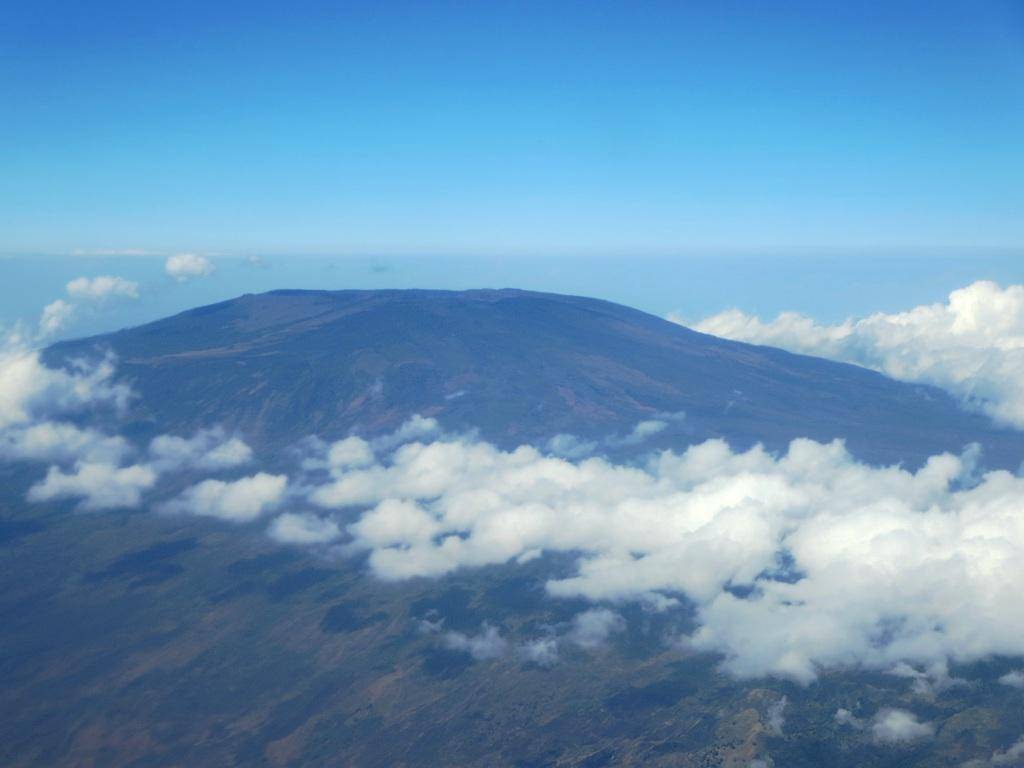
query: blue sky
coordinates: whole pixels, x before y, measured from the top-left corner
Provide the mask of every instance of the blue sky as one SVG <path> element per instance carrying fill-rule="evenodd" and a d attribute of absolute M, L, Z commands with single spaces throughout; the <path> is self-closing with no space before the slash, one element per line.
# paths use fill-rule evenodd
<path fill-rule="evenodd" d="M 672 255 L 734 250 L 1020 248 L 1024 238 L 1024 5 L 1020 2 L 519 2 L 453 3 L 65 2 L 12 0 L 0 30 L 0 85 L 6 110 L 0 125 L 0 253 L 60 253 L 99 249 L 341 255 Z"/>
<path fill-rule="evenodd" d="M 538 2 L 276 3 L 11 1 L 0 25 L 0 296 L 0 324 L 34 316 L 77 275 L 119 274 L 140 282 L 144 299 L 77 316 L 72 335 L 138 322 L 209 301 L 277 287 L 521 287 L 601 296 L 662 314 L 674 310 L 695 319 L 733 305 L 765 315 L 792 308 L 826 320 L 937 301 L 974 278 L 1024 283 L 1024 3 L 993 0 L 962 2 Z M 163 258 L 178 251 L 204 254 L 218 266 L 214 276 L 178 285 L 163 275 Z M 253 254 L 263 257 L 263 268 L 246 265 Z"/>

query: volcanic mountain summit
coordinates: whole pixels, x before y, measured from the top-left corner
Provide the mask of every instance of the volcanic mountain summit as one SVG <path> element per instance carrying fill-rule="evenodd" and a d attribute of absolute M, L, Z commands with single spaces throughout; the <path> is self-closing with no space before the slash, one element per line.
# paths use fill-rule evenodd
<path fill-rule="evenodd" d="M 334 291 L 281 290 L 237 298 L 115 333 L 56 345 L 48 353 L 51 360 L 111 350 L 117 355 L 119 373 L 138 392 L 133 428 L 140 434 L 191 430 L 214 422 L 241 433 L 256 446 L 275 450 L 313 433 L 329 439 L 351 433 L 372 434 L 395 428 L 413 413 L 436 417 L 447 431 L 472 431 L 501 446 L 541 442 L 560 432 L 590 440 L 628 432 L 636 422 L 670 414 L 669 427 L 649 441 L 652 447 L 680 447 L 718 436 L 741 448 L 759 441 L 776 451 L 798 436 L 824 441 L 843 437 L 853 454 L 870 462 L 916 465 L 929 455 L 980 442 L 989 466 L 1016 466 L 1024 441 L 1020 433 L 994 428 L 985 416 L 965 412 L 950 395 L 930 387 L 898 382 L 858 367 L 712 337 L 631 308 L 588 298 L 506 289 L 457 292 L 424 290 Z"/>

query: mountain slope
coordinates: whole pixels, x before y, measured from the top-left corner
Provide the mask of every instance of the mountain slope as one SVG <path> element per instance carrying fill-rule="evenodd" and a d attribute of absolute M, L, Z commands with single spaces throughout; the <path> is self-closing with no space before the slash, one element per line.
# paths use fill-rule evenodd
<path fill-rule="evenodd" d="M 929 455 L 980 441 L 991 466 L 1017 466 L 1024 451 L 1021 434 L 994 428 L 985 417 L 963 412 L 951 397 L 933 388 L 900 383 L 857 367 L 711 337 L 635 310 L 599 300 L 512 290 L 471 291 L 281 291 L 245 296 L 116 333 L 57 345 L 48 352 L 52 360 L 110 347 L 119 357 L 119 369 L 139 393 L 135 431 L 184 431 L 217 422 L 240 431 L 261 448 L 279 448 L 312 433 L 329 439 L 354 431 L 371 434 L 393 428 L 414 412 L 436 416 L 447 430 L 478 430 L 481 436 L 504 446 L 543 440 L 559 432 L 593 439 L 626 432 L 639 420 L 685 412 L 650 445 L 675 447 L 718 436 L 742 446 L 759 441 L 776 450 L 795 437 L 845 438 L 854 454 L 868 461 L 915 465 Z"/>

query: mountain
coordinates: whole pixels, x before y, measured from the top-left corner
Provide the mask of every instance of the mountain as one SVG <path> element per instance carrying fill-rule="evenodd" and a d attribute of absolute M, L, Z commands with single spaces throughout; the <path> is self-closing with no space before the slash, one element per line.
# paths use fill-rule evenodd
<path fill-rule="evenodd" d="M 265 449 L 282 448 L 312 433 L 329 440 L 353 432 L 372 434 L 395 428 L 413 413 L 436 417 L 447 430 L 473 430 L 502 447 L 541 442 L 559 432 L 591 439 L 627 433 L 636 422 L 665 414 L 684 415 L 649 443 L 653 447 L 677 447 L 719 436 L 742 448 L 758 441 L 777 451 L 795 437 L 844 438 L 854 455 L 871 462 L 917 465 L 927 456 L 944 451 L 960 452 L 969 442 L 981 442 L 989 466 L 1017 467 L 1024 445 L 1021 433 L 994 428 L 985 416 L 964 412 L 950 396 L 931 387 L 901 383 L 857 367 L 711 337 L 633 309 L 598 300 L 515 290 L 437 291 L 278 291 L 238 298 L 116 333 L 59 344 L 48 351 L 51 362 L 111 349 L 118 355 L 120 373 L 140 395 L 130 428 L 138 433 L 181 432 L 218 422 Z"/>
<path fill-rule="evenodd" d="M 659 604 L 594 602 L 548 594 L 546 584 L 577 572 L 574 552 L 547 552 L 431 578 L 384 581 L 370 574 L 366 553 L 270 541 L 267 516 L 243 523 L 162 511 L 149 506 L 207 475 L 173 476 L 135 508 L 82 513 L 71 499 L 28 504 L 27 489 L 47 473 L 45 465 L 8 462 L 0 471 L 0 766 L 165 766 L 453 766 L 537 768 L 624 766 L 747 768 L 772 764 L 792 768 L 951 768 L 1004 751 L 1019 737 L 1024 690 L 1000 683 L 1022 660 L 1001 657 L 902 676 L 853 668 L 830 670 L 809 686 L 774 678 L 740 679 L 720 669 L 720 656 L 692 651 L 681 641 L 700 625 L 697 610 L 682 593 Z M 295 471 L 298 461 L 287 449 L 305 437 L 387 433 L 414 413 L 433 416 L 450 432 L 473 431 L 500 445 L 542 444 L 559 432 L 592 440 L 620 460 L 721 435 L 738 447 L 758 441 L 779 450 L 793 437 L 845 438 L 855 454 L 868 461 L 919 464 L 927 455 L 980 442 L 988 465 L 1017 466 L 1024 451 L 1022 434 L 994 427 L 935 389 L 901 383 L 859 368 L 706 336 L 635 310 L 597 300 L 509 290 L 487 291 L 279 291 L 227 301 L 117 333 L 58 344 L 44 353 L 50 364 L 113 351 L 136 396 L 116 429 L 139 445 L 158 432 L 182 435 L 218 424 L 245 436 L 258 460 L 239 471 Z M 870 718 L 891 708 L 916 711 L 933 737 L 886 744 L 873 738 Z M 638 422 L 656 418 L 667 426 L 639 442 L 627 439 Z M 341 531 L 363 510 L 332 511 Z M 605 638 L 592 641 L 594 616 L 605 616 Z M 557 663 L 546 663 L 544 642 L 557 638 Z M 297 494 L 279 512 L 308 511 Z M 782 564 L 772 579 L 799 579 Z M 836 719 L 841 707 L 855 710 L 846 724 Z M 744 584 L 727 585 L 728 593 L 742 599 Z M 898 615 L 882 629 L 899 632 Z"/>

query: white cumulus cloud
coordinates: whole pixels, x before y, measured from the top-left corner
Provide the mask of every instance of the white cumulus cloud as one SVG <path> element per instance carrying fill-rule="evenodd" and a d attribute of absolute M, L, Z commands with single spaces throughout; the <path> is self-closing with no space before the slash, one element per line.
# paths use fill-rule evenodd
<path fill-rule="evenodd" d="M 184 282 L 191 279 L 211 275 L 215 269 L 212 263 L 205 257 L 195 254 L 183 253 L 169 256 L 165 263 L 165 273 L 178 282 Z"/>
<path fill-rule="evenodd" d="M 880 313 L 834 325 L 820 324 L 798 313 L 784 313 L 768 322 L 734 308 L 698 322 L 694 329 L 714 335 L 857 364 L 901 380 L 931 384 L 949 391 L 970 407 L 984 411 L 999 423 L 1024 428 L 1024 285 L 1014 285 L 1004 288 L 990 281 L 980 281 L 952 292 L 945 303 L 920 306 L 898 313 Z M 680 321 L 679 317 L 670 314 L 669 319 Z"/>
<path fill-rule="evenodd" d="M 288 477 L 260 472 L 251 476 L 232 481 L 209 479 L 192 486 L 175 499 L 162 505 L 162 511 L 177 512 L 213 517 L 233 522 L 246 522 L 254 520 L 277 505 L 284 498 Z"/>
<path fill-rule="evenodd" d="M 1024 578 L 1024 478 L 1000 470 L 976 477 L 973 456 L 936 455 L 914 473 L 899 467 L 873 467 L 855 461 L 841 444 L 794 440 L 786 454 L 775 457 L 759 447 L 735 453 L 723 441 L 711 440 L 679 454 L 664 451 L 639 468 L 596 458 L 573 462 L 524 447 L 505 452 L 485 442 L 452 440 L 406 444 L 369 466 L 347 469 L 309 492 L 309 499 L 325 509 L 352 507 L 359 517 L 346 528 L 354 546 L 368 550 L 370 568 L 383 579 L 437 576 L 462 568 L 526 561 L 545 551 L 579 553 L 575 573 L 546 584 L 553 596 L 580 596 L 597 602 L 637 600 L 666 608 L 680 592 L 695 604 L 699 627 L 685 642 L 694 649 L 723 653 L 726 669 L 741 677 L 776 675 L 808 683 L 823 669 L 863 666 L 910 676 L 923 691 L 956 683 L 944 673 L 946 661 L 1024 653 L 1024 617 L 1018 609 L 1017 586 Z"/>
<path fill-rule="evenodd" d="M 890 745 L 907 743 L 931 738 L 935 732 L 935 726 L 928 722 L 922 722 L 911 712 L 900 709 L 886 709 L 877 714 L 870 727 L 872 737 L 877 743 Z"/>
<path fill-rule="evenodd" d="M 999 678 L 999 682 L 1004 685 L 1015 688 L 1024 689 L 1024 670 L 1015 670 L 1005 674 Z"/>
<path fill-rule="evenodd" d="M 124 410 L 130 396 L 130 390 L 126 385 L 112 381 L 115 368 L 113 359 L 108 357 L 96 362 L 78 362 L 66 368 L 50 368 L 42 362 L 39 351 L 16 349 L 0 355 L 0 430 L 11 426 L 26 425 L 59 415 L 76 412 L 99 405 L 106 405 L 118 410 Z"/>
<path fill-rule="evenodd" d="M 593 649 L 604 645 L 612 634 L 621 631 L 625 628 L 625 621 L 620 615 L 606 608 L 596 608 L 580 613 L 574 617 L 568 639 L 575 644 L 586 649 Z"/>
<path fill-rule="evenodd" d="M 248 463 L 252 458 L 252 450 L 244 441 L 237 437 L 228 438 L 221 428 L 200 429 L 191 438 L 169 435 L 161 435 L 151 441 L 149 448 L 152 463 L 162 471 L 166 471 L 186 468 L 213 471 L 228 469 Z"/>
<path fill-rule="evenodd" d="M 66 288 L 68 295 L 74 298 L 95 301 L 102 301 L 112 297 L 119 297 L 135 299 L 139 298 L 138 283 L 116 276 L 105 275 L 92 278 L 82 277 L 77 278 L 67 283 Z"/>
<path fill-rule="evenodd" d="M 57 467 L 51 467 L 44 479 L 30 488 L 27 499 L 32 502 L 40 502 L 66 498 L 81 498 L 80 508 L 88 510 L 138 507 L 143 493 L 155 484 L 158 475 L 150 467 L 139 465 L 120 467 L 106 463 L 78 462 L 72 472 L 65 472 Z"/>

